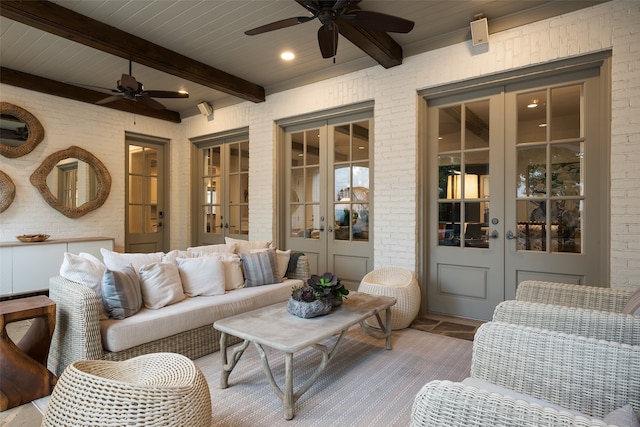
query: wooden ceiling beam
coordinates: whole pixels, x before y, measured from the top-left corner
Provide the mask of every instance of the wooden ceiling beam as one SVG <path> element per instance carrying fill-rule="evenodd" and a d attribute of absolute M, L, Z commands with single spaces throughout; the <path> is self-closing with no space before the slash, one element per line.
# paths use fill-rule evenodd
<path fill-rule="evenodd" d="M 341 20 L 337 20 L 340 34 L 366 53 L 385 68 L 390 68 L 402 64 L 403 56 L 402 47 L 386 33 L 372 30 L 368 30 L 346 23 Z"/>
<path fill-rule="evenodd" d="M 107 94 L 41 77 L 7 68 L 0 66 L 0 82 L 14 86 L 21 87 L 26 89 L 87 103 L 94 104 L 98 101 L 107 97 Z M 165 109 L 163 110 L 156 110 L 146 106 L 141 103 L 125 99 L 121 99 L 114 102 L 102 105 L 104 107 L 177 123 L 181 123 L 181 117 L 178 112 Z"/>
<path fill-rule="evenodd" d="M 3 0 L 0 4 L 0 15 L 21 23 L 114 55 L 202 85 L 253 102 L 265 102 L 265 91 L 263 87 L 207 65 L 96 20 L 67 9 L 49 1 L 27 1 Z"/>

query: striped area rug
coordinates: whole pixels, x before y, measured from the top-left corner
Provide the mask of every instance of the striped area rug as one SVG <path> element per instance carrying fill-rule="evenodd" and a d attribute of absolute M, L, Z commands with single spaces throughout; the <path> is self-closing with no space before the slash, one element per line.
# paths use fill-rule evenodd
<path fill-rule="evenodd" d="M 213 426 L 228 427 L 293 426 L 355 426 L 409 426 L 413 398 L 424 384 L 435 379 L 462 380 L 469 375 L 473 342 L 411 329 L 394 331 L 392 337 L 393 351 L 384 350 L 384 341 L 372 338 L 362 332 L 358 326 L 349 331 L 336 355 L 316 382 L 295 404 L 293 420 L 284 421 L 282 404 L 265 377 L 258 352 L 252 344 L 248 347 L 229 378 L 229 388 L 221 389 L 219 384 L 221 359 L 219 351 L 195 361 L 207 378 L 212 398 L 213 414 Z M 294 354 L 294 392 L 320 362 L 320 353 L 311 349 Z M 284 356 L 280 352 L 265 348 L 277 382 L 282 386 L 284 382 Z M 325 343 L 332 344 L 338 338 L 334 337 Z"/>

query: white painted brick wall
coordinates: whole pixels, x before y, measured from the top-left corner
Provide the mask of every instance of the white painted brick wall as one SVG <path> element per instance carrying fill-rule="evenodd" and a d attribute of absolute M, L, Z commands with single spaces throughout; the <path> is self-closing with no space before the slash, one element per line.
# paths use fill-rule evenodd
<path fill-rule="evenodd" d="M 0 97 L 28 109 L 41 118 L 48 133 L 44 145 L 23 159 L 1 159 L 0 167 L 16 181 L 17 195 L 13 206 L 0 216 L 0 240 L 12 240 L 17 233 L 51 231 L 71 236 L 94 235 L 98 229 L 116 237 L 117 244 L 122 245 L 123 169 L 122 141 L 125 129 L 172 138 L 171 207 L 172 247 L 184 247 L 190 243 L 190 192 L 182 190 L 189 181 L 190 149 L 189 138 L 250 125 L 250 190 L 252 200 L 250 210 L 250 239 L 270 239 L 274 237 L 276 220 L 274 215 L 276 163 L 274 122 L 281 119 L 374 99 L 374 196 L 375 200 L 374 239 L 375 267 L 394 265 L 416 270 L 417 260 L 417 179 L 416 90 L 612 48 L 611 217 L 611 284 L 616 287 L 640 287 L 640 249 L 635 242 L 640 241 L 639 198 L 640 128 L 640 3 L 636 0 L 615 0 L 594 7 L 491 35 L 488 50 L 475 49 L 467 42 L 406 58 L 403 65 L 386 70 L 379 66 L 269 96 L 262 104 L 244 103 L 215 111 L 213 122 L 201 116 L 187 118 L 178 126 L 138 116 L 134 127 L 131 115 L 50 97 L 3 85 Z M 91 150 L 106 164 L 114 177 L 113 191 L 103 208 L 78 220 L 68 220 L 47 206 L 28 182 L 28 176 L 45 156 L 72 143 Z"/>

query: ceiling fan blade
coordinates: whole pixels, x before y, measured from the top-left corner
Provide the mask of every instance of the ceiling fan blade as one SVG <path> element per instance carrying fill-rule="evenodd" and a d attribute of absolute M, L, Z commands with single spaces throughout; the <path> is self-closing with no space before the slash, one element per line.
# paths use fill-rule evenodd
<path fill-rule="evenodd" d="M 108 92 L 113 93 L 121 93 L 117 89 L 107 88 L 99 86 L 90 85 L 86 84 L 78 83 L 73 82 L 63 81 L 63 83 L 75 86 L 90 88 L 97 89 Z"/>
<path fill-rule="evenodd" d="M 338 26 L 333 22 L 323 25 L 318 31 L 318 39 L 319 45 L 323 58 L 330 58 L 335 56 L 337 51 L 338 37 Z"/>
<path fill-rule="evenodd" d="M 313 16 L 311 17 L 295 17 L 289 18 L 254 28 L 245 32 L 246 35 L 255 35 L 264 33 L 276 30 L 293 26 L 299 24 L 307 22 L 316 18 Z"/>
<path fill-rule="evenodd" d="M 189 94 L 184 91 L 173 91 L 151 90 L 145 90 L 139 95 L 146 96 L 156 98 L 188 98 Z"/>
<path fill-rule="evenodd" d="M 358 9 L 351 11 L 347 14 L 342 16 L 341 18 L 352 25 L 366 29 L 369 29 L 383 32 L 406 33 L 410 32 L 414 26 L 414 22 L 403 18 L 386 14 Z"/>
<path fill-rule="evenodd" d="M 147 96 L 136 96 L 135 100 L 151 108 L 158 110 L 164 110 L 165 106 L 159 102 Z"/>
<path fill-rule="evenodd" d="M 116 101 L 123 98 L 123 95 L 112 95 L 114 96 L 110 96 L 98 101 L 94 104 L 98 105 L 103 105 L 112 102 Z"/>

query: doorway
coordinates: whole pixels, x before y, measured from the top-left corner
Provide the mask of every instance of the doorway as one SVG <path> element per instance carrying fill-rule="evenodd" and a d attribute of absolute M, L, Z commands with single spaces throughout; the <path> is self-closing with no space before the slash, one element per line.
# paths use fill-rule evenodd
<path fill-rule="evenodd" d="M 526 80 L 427 99 L 427 158 L 428 163 L 426 248 L 428 252 L 427 309 L 431 312 L 490 321 L 496 305 L 503 300 L 515 298 L 517 285 L 524 280 L 542 280 L 568 283 L 601 284 L 608 278 L 607 253 L 602 248 L 607 236 L 606 213 L 602 201 L 607 199 L 608 152 L 602 136 L 607 125 L 599 118 L 608 116 L 602 112 L 603 86 L 600 75 L 601 61 L 597 66 L 540 78 Z"/>
<path fill-rule="evenodd" d="M 126 132 L 125 140 L 125 166 L 126 176 L 125 197 L 125 251 L 142 253 L 161 252 L 165 251 L 168 245 L 168 213 L 166 199 L 166 186 L 168 160 L 164 150 L 170 140 Z"/>
<path fill-rule="evenodd" d="M 373 269 L 372 229 L 373 213 L 372 182 L 373 178 L 372 151 L 372 112 L 368 110 L 364 112 L 288 126 L 284 129 L 284 156 L 287 167 L 283 182 L 285 215 L 281 215 L 285 246 L 295 251 L 302 251 L 309 257 L 311 274 L 321 274 L 328 270 L 337 275 L 348 288 L 355 289 L 364 275 Z"/>

